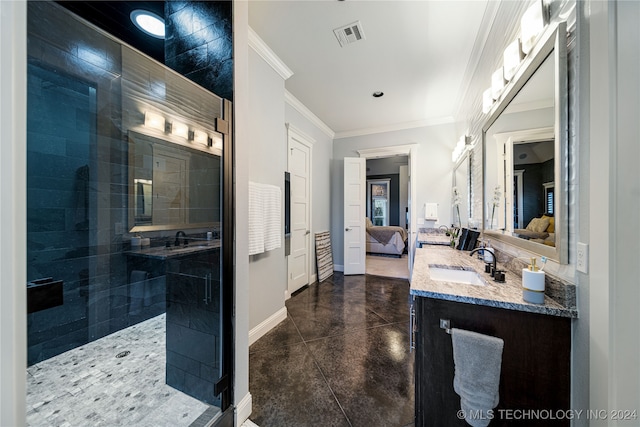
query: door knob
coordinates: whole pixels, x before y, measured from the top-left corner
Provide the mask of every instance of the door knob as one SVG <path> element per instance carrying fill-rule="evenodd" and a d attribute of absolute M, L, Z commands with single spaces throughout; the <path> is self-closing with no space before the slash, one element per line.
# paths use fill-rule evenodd
<path fill-rule="evenodd" d="M 345 228 L 345 231 L 350 231 L 351 229 L 352 228 L 347 228 L 349 227 Z"/>
<path fill-rule="evenodd" d="M 305 235 L 309 235 L 310 234 L 310 230 L 306 230 L 306 231 Z"/>

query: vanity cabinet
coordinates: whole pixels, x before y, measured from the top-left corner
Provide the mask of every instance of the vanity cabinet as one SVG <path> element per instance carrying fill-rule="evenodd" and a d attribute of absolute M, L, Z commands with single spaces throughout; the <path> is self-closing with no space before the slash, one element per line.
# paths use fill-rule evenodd
<path fill-rule="evenodd" d="M 414 296 L 415 321 L 414 326 L 416 380 L 415 389 L 416 426 L 468 426 L 466 421 L 459 419 L 457 414 L 460 409 L 460 398 L 453 389 L 454 367 L 451 335 L 440 327 L 440 319 L 450 319 L 450 327 L 468 330 L 504 339 L 499 392 L 500 402 L 494 410 L 490 426 L 525 425 L 529 426 L 569 425 L 571 421 L 556 415 L 570 408 L 570 375 L 571 319 L 569 318 L 424 297 Z"/>
<path fill-rule="evenodd" d="M 220 250 L 216 248 L 187 255 L 183 257 L 176 257 L 167 260 L 166 351 L 166 383 L 175 388 L 206 403 L 216 406 L 220 405 L 217 383 L 220 379 L 221 367 L 221 322 L 220 272 L 219 263 Z"/>

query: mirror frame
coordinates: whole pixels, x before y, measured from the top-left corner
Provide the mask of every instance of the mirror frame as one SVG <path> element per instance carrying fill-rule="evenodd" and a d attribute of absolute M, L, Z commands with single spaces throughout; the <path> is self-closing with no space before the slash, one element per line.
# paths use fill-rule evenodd
<path fill-rule="evenodd" d="M 516 74 L 506 86 L 499 100 L 494 104 L 482 129 L 483 183 L 482 225 L 483 237 L 498 240 L 564 264 L 568 264 L 568 167 L 568 94 L 566 22 L 562 21 L 548 26 L 537 42 L 533 50 L 522 62 Z M 554 172 L 556 185 L 555 190 L 555 248 L 526 240 L 507 234 L 503 231 L 485 230 L 487 211 L 486 183 L 487 179 L 486 161 L 486 133 L 549 55 L 553 54 L 555 58 L 554 82 L 555 122 L 554 126 L 555 152 Z"/>

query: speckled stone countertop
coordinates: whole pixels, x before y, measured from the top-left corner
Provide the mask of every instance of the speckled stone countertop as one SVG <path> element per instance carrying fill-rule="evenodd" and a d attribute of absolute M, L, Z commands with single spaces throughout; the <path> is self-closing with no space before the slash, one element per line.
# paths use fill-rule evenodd
<path fill-rule="evenodd" d="M 576 307 L 566 307 L 557 302 L 546 295 L 544 304 L 535 304 L 524 301 L 521 277 L 510 272 L 506 273 L 506 283 L 496 283 L 489 274 L 484 273 L 484 263 L 475 256 L 469 256 L 469 252 L 456 250 L 449 247 L 435 245 L 416 249 L 412 275 L 410 293 L 415 296 L 426 297 L 472 304 L 490 306 L 508 309 L 562 317 L 577 318 L 578 314 Z M 485 281 L 487 285 L 474 285 L 431 280 L 429 272 L 429 265 L 462 267 L 467 269 L 472 267 Z M 502 267 L 498 261 L 498 270 Z"/>
<path fill-rule="evenodd" d="M 145 247 L 132 250 L 126 253 L 126 255 L 165 260 L 164 259 L 180 257 L 200 252 L 212 250 L 220 248 L 220 239 L 207 241 L 194 241 L 189 244 L 190 245 L 174 247 L 176 246 L 166 247 L 162 246 L 156 247 Z"/>

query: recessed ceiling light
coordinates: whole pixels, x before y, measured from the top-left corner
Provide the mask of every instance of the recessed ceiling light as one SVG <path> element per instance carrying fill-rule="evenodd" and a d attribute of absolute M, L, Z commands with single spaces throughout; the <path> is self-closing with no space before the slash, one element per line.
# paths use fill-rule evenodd
<path fill-rule="evenodd" d="M 373 93 L 372 96 L 376 98 L 382 97 L 385 94 L 381 91 L 377 91 Z"/>
<path fill-rule="evenodd" d="M 138 9 L 131 12 L 130 17 L 132 21 L 138 29 L 153 37 L 161 39 L 165 39 L 165 22 L 163 18 L 149 11 Z"/>

